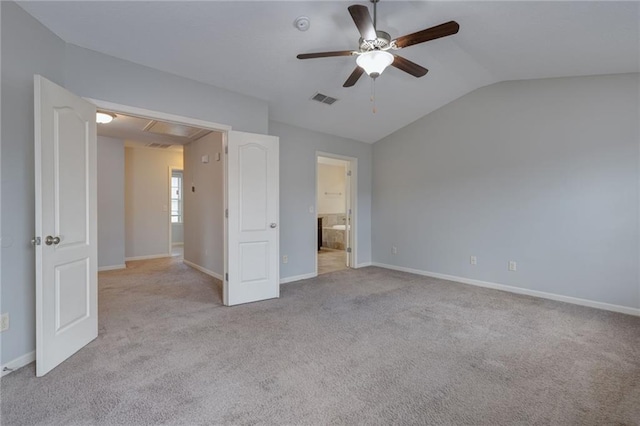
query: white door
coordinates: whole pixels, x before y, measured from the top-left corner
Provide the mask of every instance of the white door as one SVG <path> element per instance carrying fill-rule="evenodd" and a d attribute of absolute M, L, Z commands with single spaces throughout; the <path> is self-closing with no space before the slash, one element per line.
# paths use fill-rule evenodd
<path fill-rule="evenodd" d="M 97 241 L 96 107 L 40 76 L 34 77 L 35 102 L 35 220 L 36 236 L 42 239 L 36 247 L 36 376 L 43 376 L 88 343 L 97 337 Z"/>
<path fill-rule="evenodd" d="M 228 209 L 227 236 L 228 245 L 226 277 L 224 284 L 224 304 L 233 305 L 279 297 L 279 141 L 278 137 L 232 131 L 228 133 L 227 180 L 227 205 Z"/>
<path fill-rule="evenodd" d="M 345 248 L 346 252 L 345 261 L 347 267 L 352 267 L 352 251 L 351 236 L 352 218 L 351 195 L 351 163 L 347 162 L 345 177 L 345 209 L 346 213 L 345 240 Z"/>

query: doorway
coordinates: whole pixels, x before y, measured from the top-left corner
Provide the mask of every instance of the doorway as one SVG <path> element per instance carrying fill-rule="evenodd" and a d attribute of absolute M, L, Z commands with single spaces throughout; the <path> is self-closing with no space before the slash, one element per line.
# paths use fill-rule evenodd
<path fill-rule="evenodd" d="M 36 235 L 33 239 L 36 253 L 36 374 L 41 377 L 98 336 L 97 286 L 98 244 L 100 240 L 97 236 L 97 144 L 96 113 L 97 109 L 180 125 L 194 126 L 219 132 L 224 150 L 223 161 L 223 204 L 225 208 L 223 304 L 232 305 L 279 297 L 279 243 L 278 234 L 279 174 L 279 138 L 272 136 L 232 131 L 229 126 L 90 99 L 84 99 L 36 74 L 34 78 L 34 122 Z M 167 197 L 169 192 L 166 188 L 160 196 L 161 202 L 153 205 L 157 211 L 168 212 Z M 167 168 L 163 169 L 161 180 L 167 182 Z M 144 187 L 138 194 L 146 195 Z M 209 159 L 202 156 L 202 164 Z"/>
<path fill-rule="evenodd" d="M 316 271 L 318 275 L 354 267 L 355 261 L 355 208 L 356 200 L 354 187 L 356 179 L 355 175 L 357 167 L 355 158 L 347 157 L 328 153 L 316 152 L 316 251 Z"/>
<path fill-rule="evenodd" d="M 170 239 L 169 237 L 171 257 L 184 258 L 184 210 L 183 195 L 184 189 L 183 174 L 183 170 L 170 167 L 169 171 L 170 177 L 170 182 L 169 186 L 170 190 L 169 198 L 170 206 L 170 221 L 169 225 Z"/>

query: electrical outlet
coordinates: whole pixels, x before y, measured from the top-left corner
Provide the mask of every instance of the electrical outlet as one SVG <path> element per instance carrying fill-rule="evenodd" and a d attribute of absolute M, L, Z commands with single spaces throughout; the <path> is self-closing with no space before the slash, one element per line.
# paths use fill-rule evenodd
<path fill-rule="evenodd" d="M 282 257 L 282 261 L 284 264 L 288 263 L 288 255 L 283 255 Z"/>
<path fill-rule="evenodd" d="M 391 249 L 393 255 L 397 254 L 398 250 L 396 246 L 392 246 L 392 251 Z"/>
<path fill-rule="evenodd" d="M 509 261 L 508 268 L 509 271 L 517 271 L 517 263 L 514 261 Z"/>
<path fill-rule="evenodd" d="M 9 313 L 5 313 L 1 315 L 0 320 L 0 333 L 9 329 Z"/>
<path fill-rule="evenodd" d="M 470 256 L 470 264 L 473 265 L 477 265 L 477 257 L 475 256 Z"/>

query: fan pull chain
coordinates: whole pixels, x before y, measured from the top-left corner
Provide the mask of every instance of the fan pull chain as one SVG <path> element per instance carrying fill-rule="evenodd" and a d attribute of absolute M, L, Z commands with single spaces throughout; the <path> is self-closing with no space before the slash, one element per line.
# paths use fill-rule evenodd
<path fill-rule="evenodd" d="M 372 78 L 371 91 L 371 95 L 370 100 L 373 104 L 373 110 L 372 110 L 374 114 L 377 113 L 376 101 L 375 86 L 375 81 L 377 80 Z"/>

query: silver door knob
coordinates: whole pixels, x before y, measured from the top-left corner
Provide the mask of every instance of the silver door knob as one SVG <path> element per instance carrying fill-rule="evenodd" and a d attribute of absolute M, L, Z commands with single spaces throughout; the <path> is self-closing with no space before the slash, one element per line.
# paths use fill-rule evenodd
<path fill-rule="evenodd" d="M 277 226 L 277 224 L 275 223 L 271 223 L 270 226 L 272 228 L 276 228 Z"/>
<path fill-rule="evenodd" d="M 60 239 L 58 236 L 54 237 L 50 236 L 47 236 L 45 240 L 45 244 L 48 245 L 56 244 L 56 245 L 60 243 Z"/>

